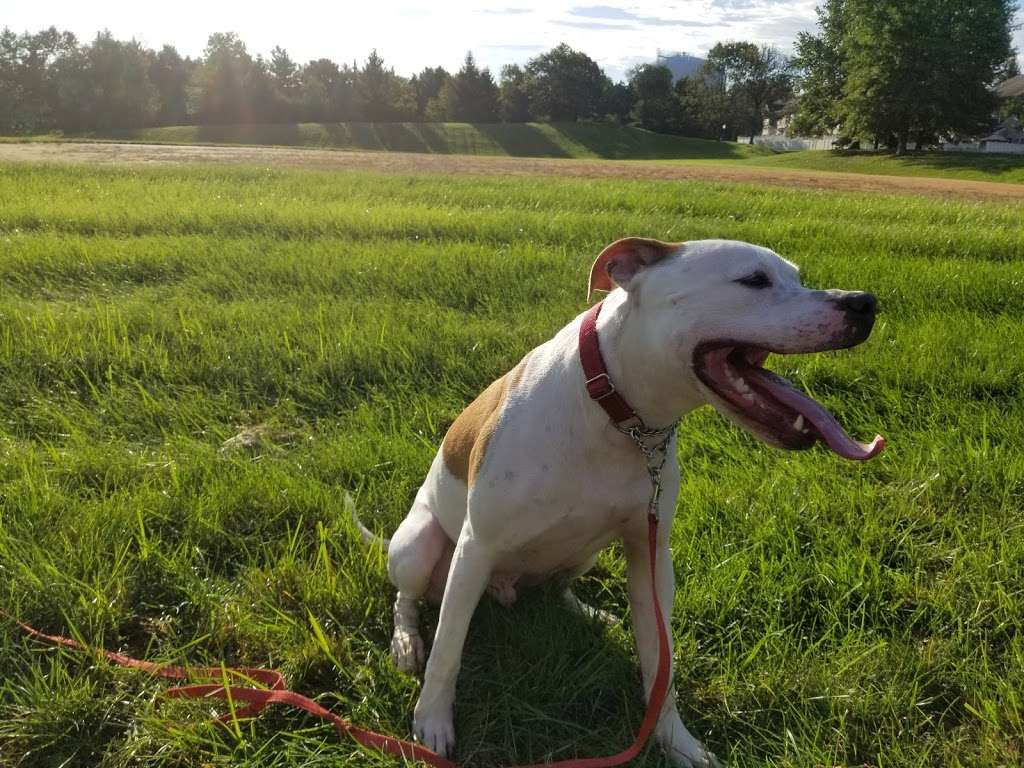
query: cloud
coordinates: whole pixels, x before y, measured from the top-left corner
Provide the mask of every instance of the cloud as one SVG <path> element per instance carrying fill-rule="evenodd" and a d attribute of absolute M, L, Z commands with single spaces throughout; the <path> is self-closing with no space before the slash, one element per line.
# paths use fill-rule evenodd
<path fill-rule="evenodd" d="M 514 51 L 530 51 L 543 50 L 545 46 L 534 44 L 488 44 L 479 46 L 480 48 L 485 49 L 505 50 Z"/>
<path fill-rule="evenodd" d="M 517 15 L 533 13 L 535 9 L 529 8 L 511 8 L 497 9 L 485 9 L 478 11 L 481 13 L 496 15 Z"/>
<path fill-rule="evenodd" d="M 683 19 L 643 16 L 621 8 L 603 5 L 594 6 L 577 6 L 569 9 L 569 15 L 586 18 L 634 22 L 642 26 L 687 27 L 707 27 L 718 26 L 718 24 L 711 22 Z M 618 28 L 629 28 L 627 27 L 614 27 Z"/>
<path fill-rule="evenodd" d="M 598 22 L 583 22 L 563 20 L 554 20 L 552 23 L 563 26 L 585 29 L 600 30 L 624 30 L 637 29 L 633 24 L 610 24 Z"/>
<path fill-rule="evenodd" d="M 758 0 L 711 0 L 711 6 L 729 10 L 746 10 L 766 5 Z M 771 0 L 767 4 L 771 5 Z"/>
<path fill-rule="evenodd" d="M 625 9 L 602 5 L 595 6 L 578 6 L 569 9 L 568 13 L 571 15 L 589 18 L 620 20 L 633 20 L 637 18 L 636 14 L 623 10 Z"/>

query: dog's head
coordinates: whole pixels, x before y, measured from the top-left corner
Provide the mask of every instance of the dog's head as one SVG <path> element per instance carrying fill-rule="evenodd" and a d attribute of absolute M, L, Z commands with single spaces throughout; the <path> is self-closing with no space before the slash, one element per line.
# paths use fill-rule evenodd
<path fill-rule="evenodd" d="M 616 285 L 627 291 L 631 311 L 643 316 L 641 323 L 652 349 L 662 350 L 677 363 L 682 381 L 725 416 L 769 444 L 788 449 L 806 449 L 819 440 L 844 458 L 864 460 L 879 454 L 885 443 L 879 435 L 868 445 L 853 440 L 824 407 L 763 366 L 769 355 L 819 352 L 856 346 L 868 338 L 875 320 L 876 300 L 870 293 L 803 288 L 797 267 L 769 249 L 741 242 L 715 240 L 669 243 L 641 238 L 628 238 L 609 245 L 594 262 L 589 289 L 612 290 Z"/>

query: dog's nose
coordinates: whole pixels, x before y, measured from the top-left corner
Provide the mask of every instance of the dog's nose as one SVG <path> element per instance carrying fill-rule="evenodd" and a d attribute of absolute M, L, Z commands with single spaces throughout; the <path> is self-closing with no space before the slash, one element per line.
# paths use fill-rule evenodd
<path fill-rule="evenodd" d="M 842 297 L 839 301 L 839 305 L 847 312 L 851 314 L 862 316 L 874 315 L 877 308 L 877 302 L 876 298 L 873 294 L 865 292 L 852 292 Z"/>

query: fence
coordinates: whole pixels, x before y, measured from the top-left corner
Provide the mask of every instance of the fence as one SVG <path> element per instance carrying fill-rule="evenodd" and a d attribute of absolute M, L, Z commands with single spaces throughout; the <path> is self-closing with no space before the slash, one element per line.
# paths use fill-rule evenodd
<path fill-rule="evenodd" d="M 816 150 L 831 150 L 838 137 L 834 136 L 811 138 L 776 136 L 754 136 L 754 144 L 768 147 L 777 151 Z M 941 144 L 941 151 L 982 154 L 1003 154 L 1024 155 L 1024 144 L 991 141 L 956 144 Z M 737 142 L 741 144 L 749 143 L 749 137 L 738 137 Z M 910 150 L 916 149 L 916 145 L 912 141 L 907 145 Z"/>
<path fill-rule="evenodd" d="M 788 137 L 780 135 L 766 136 L 754 136 L 754 144 L 765 146 L 777 151 L 812 150 L 831 150 L 838 137 L 831 136 L 811 138 L 797 137 Z M 738 143 L 749 143 L 749 137 L 738 137 Z"/>

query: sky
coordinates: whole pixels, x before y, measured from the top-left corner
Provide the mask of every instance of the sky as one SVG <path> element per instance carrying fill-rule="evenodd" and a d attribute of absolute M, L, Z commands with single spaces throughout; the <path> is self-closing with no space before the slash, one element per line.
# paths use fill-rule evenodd
<path fill-rule="evenodd" d="M 20 32 L 54 26 L 74 32 L 80 39 L 89 40 L 103 27 L 120 39 L 134 38 L 153 48 L 172 43 L 183 55 L 200 55 L 210 32 L 236 31 L 252 53 L 267 54 L 279 44 L 299 63 L 323 56 L 339 62 L 363 61 L 374 47 L 399 74 L 410 75 L 427 66 L 441 65 L 450 71 L 458 70 L 467 51 L 472 50 L 479 64 L 497 74 L 504 63 L 521 63 L 563 41 L 593 57 L 613 79 L 621 79 L 634 64 L 653 61 L 658 51 L 703 54 L 719 40 L 748 40 L 775 45 L 790 53 L 798 31 L 815 29 L 817 0 L 685 0 L 657 3 L 632 3 L 604 0 L 605 4 L 586 4 L 586 0 L 542 2 L 527 0 L 437 2 L 433 0 L 388 0 L 324 3 L 297 2 L 266 4 L 233 0 L 178 0 L 173 3 L 144 3 L 137 0 L 47 0 L 43 2 L 0 0 L 0 24 Z M 1024 31 L 1017 29 L 1014 40 L 1019 52 L 1024 53 Z M 1024 12 L 1018 12 L 1018 22 L 1024 22 Z"/>

